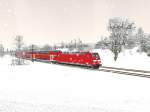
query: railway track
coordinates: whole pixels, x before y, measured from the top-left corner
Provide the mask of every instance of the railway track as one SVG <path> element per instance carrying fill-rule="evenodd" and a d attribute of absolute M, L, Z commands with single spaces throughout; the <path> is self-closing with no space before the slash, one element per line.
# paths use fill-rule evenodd
<path fill-rule="evenodd" d="M 141 77 L 150 78 L 150 71 L 139 70 L 131 69 L 120 68 L 114 67 L 110 67 L 104 66 L 103 68 L 103 66 L 99 68 L 98 71 L 108 72 L 120 74 L 126 75 L 135 76 Z"/>
<path fill-rule="evenodd" d="M 133 69 L 128 69 L 115 67 L 102 66 L 101 68 L 104 68 L 117 70 L 122 70 L 135 72 L 145 73 L 149 73 L 150 75 L 150 71 L 141 70 Z"/>

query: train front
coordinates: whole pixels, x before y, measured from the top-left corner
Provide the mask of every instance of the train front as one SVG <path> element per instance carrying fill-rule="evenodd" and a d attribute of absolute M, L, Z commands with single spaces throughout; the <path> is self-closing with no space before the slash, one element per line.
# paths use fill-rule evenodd
<path fill-rule="evenodd" d="M 92 53 L 92 64 L 94 68 L 100 68 L 98 67 L 102 66 L 101 60 L 99 54 L 97 53 Z"/>

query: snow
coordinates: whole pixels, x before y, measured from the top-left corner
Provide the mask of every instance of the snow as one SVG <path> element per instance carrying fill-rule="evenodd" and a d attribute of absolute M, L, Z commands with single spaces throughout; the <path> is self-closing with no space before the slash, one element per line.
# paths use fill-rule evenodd
<path fill-rule="evenodd" d="M 67 52 L 71 51 L 67 48 L 60 48 L 56 49 L 59 50 L 63 52 Z"/>
<path fill-rule="evenodd" d="M 101 58 L 103 66 L 109 66 L 122 68 L 137 69 L 142 70 L 146 70 L 150 71 L 150 65 L 149 67 L 150 61 L 150 57 L 148 57 L 146 53 L 137 53 L 137 48 L 132 49 L 123 51 L 125 52 L 119 53 L 117 61 L 115 61 L 113 60 L 114 54 L 109 50 L 104 50 L 96 49 L 91 52 L 98 52 Z"/>
<path fill-rule="evenodd" d="M 48 111 L 57 112 L 93 112 L 134 112 L 132 111 L 141 112 L 150 112 L 150 89 L 149 91 L 150 79 L 148 78 L 144 78 L 140 77 L 123 75 L 103 72 L 86 69 L 61 65 L 36 62 L 33 63 L 27 60 L 28 65 L 14 66 L 11 65 L 11 61 L 12 57 L 6 56 L 0 59 L 0 109 L 6 111 L 12 112 L 15 110 L 21 112 L 34 112 L 35 110 L 38 112 L 50 112 Z M 120 54 L 117 62 L 113 62 L 112 58 L 110 59 L 112 55 L 111 52 L 101 50 L 99 52 L 101 55 L 102 61 L 104 65 L 110 64 L 110 66 L 128 67 L 138 67 L 131 63 L 131 62 L 135 57 L 141 59 L 140 56 L 146 58 L 148 62 L 147 63 L 148 65 L 149 59 L 143 54 L 137 54 L 131 55 L 132 59 L 130 59 L 128 53 L 131 51 L 127 51 L 123 54 Z M 141 69 L 146 63 L 139 61 L 144 65 L 139 65 Z M 131 61 L 126 62 L 124 55 Z M 122 65 L 121 61 L 126 64 Z M 110 60 L 105 60 L 108 58 Z"/>

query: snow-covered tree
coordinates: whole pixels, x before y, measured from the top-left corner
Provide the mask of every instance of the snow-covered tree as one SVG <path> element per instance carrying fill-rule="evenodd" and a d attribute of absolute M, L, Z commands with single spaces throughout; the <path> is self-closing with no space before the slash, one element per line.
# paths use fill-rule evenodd
<path fill-rule="evenodd" d="M 148 48 L 150 43 L 149 44 L 150 40 L 149 42 L 150 39 L 149 38 L 144 32 L 142 28 L 139 28 L 136 35 L 139 45 L 139 51 L 142 52 L 147 52 Z"/>
<path fill-rule="evenodd" d="M 95 48 L 106 49 L 108 49 L 110 45 L 110 41 L 106 36 L 104 39 L 102 36 L 100 41 L 99 41 L 95 44 Z"/>
<path fill-rule="evenodd" d="M 77 44 L 76 42 L 76 47 L 78 51 L 82 51 L 83 49 L 83 43 L 81 39 L 78 39 Z"/>
<path fill-rule="evenodd" d="M 75 45 L 72 39 L 69 44 L 69 46 L 68 46 L 70 51 L 74 49 L 75 47 Z"/>
<path fill-rule="evenodd" d="M 127 37 L 131 34 L 134 29 L 135 29 L 134 24 L 133 22 L 129 22 L 129 20 L 127 19 L 123 20 L 125 19 L 118 18 L 114 18 L 109 20 L 108 30 L 111 32 L 110 37 L 111 46 L 111 50 L 114 54 L 114 59 L 116 62 L 119 53 L 122 51 L 127 41 Z"/>
<path fill-rule="evenodd" d="M 28 46 L 28 50 L 31 51 L 40 51 L 41 48 L 37 45 L 33 44 L 32 44 Z"/>
<path fill-rule="evenodd" d="M 135 46 L 136 48 L 136 39 L 131 37 L 132 38 L 128 38 L 126 44 L 125 48 L 130 49 L 134 48 Z"/>
<path fill-rule="evenodd" d="M 48 44 L 44 45 L 41 49 L 43 51 L 47 51 L 52 50 L 52 47 L 49 45 Z"/>

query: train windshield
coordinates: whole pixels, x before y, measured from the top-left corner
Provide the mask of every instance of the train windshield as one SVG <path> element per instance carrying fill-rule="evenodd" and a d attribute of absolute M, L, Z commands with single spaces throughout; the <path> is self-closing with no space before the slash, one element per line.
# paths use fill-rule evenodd
<path fill-rule="evenodd" d="M 92 56 L 96 58 L 96 59 L 100 59 L 99 54 L 97 53 L 92 53 Z"/>

